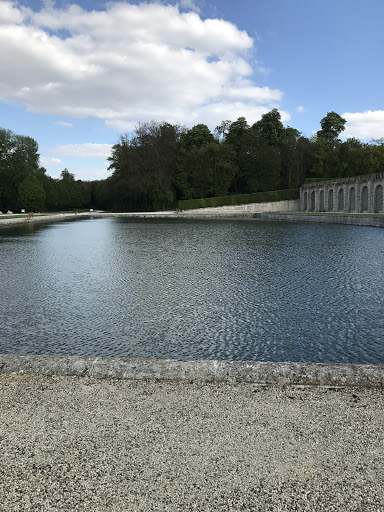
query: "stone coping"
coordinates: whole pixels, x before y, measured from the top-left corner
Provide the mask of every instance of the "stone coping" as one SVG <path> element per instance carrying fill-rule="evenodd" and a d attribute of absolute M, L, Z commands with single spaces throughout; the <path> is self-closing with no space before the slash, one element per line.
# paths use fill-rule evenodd
<path fill-rule="evenodd" d="M 384 388 L 384 366 L 366 365 L 300 363 L 286 362 L 279 363 L 271 362 L 243 362 L 208 360 L 178 360 L 88 357 L 66 356 L 14 355 L 0 355 L 0 374 L 8 374 L 15 373 L 102 378 L 148 380 L 163 380 L 197 382 L 203 383 L 208 382 L 251 383 L 281 386 L 293 385 L 302 386 L 353 387 Z"/>
<path fill-rule="evenodd" d="M 355 213 L 341 214 L 333 213 L 289 212 L 255 212 L 249 211 L 227 212 L 215 212 L 209 209 L 201 209 L 201 213 L 191 213 L 187 210 L 182 212 L 171 211 L 165 212 L 118 213 L 102 212 L 92 212 L 70 213 L 36 216 L 31 220 L 23 217 L 0 219 L 0 229 L 20 225 L 25 225 L 37 223 L 54 223 L 62 221 L 69 221 L 78 219 L 110 217 L 119 217 L 137 219 L 220 219 L 252 219 L 273 220 L 289 222 L 303 222 L 340 224 L 373 227 L 384 227 L 384 215 L 364 213 L 359 214 Z"/>
<path fill-rule="evenodd" d="M 379 214 L 364 214 L 366 213 L 357 214 L 353 213 L 349 214 L 325 213 L 314 213 L 302 212 L 292 213 L 257 213 L 253 214 L 253 218 L 268 220 L 272 220 L 288 222 L 319 223 L 359 226 L 383 228 L 384 226 L 384 216 Z"/>

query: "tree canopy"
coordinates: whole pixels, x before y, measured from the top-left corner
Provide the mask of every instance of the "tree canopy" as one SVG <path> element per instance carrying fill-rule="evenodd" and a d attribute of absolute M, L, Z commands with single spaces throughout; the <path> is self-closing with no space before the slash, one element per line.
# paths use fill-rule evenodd
<path fill-rule="evenodd" d="M 90 207 L 111 210 L 137 211 L 175 208 L 178 200 L 294 188 L 299 188 L 306 178 L 334 179 L 357 175 L 384 172 L 384 139 L 364 143 L 353 137 L 343 142 L 338 138 L 345 128 L 346 120 L 334 112 L 329 112 L 320 122 L 321 128 L 313 138 L 307 138 L 293 127 L 282 125 L 280 111 L 273 109 L 251 126 L 244 116 L 234 121 L 223 120 L 212 133 L 206 124 L 199 123 L 188 129 L 176 124 L 153 122 L 139 123 L 133 132 L 121 134 L 112 149 L 109 159 L 111 175 L 105 180 L 86 182 L 79 180 L 65 168 L 59 178 L 51 178 L 39 164 L 38 143 L 30 137 L 18 135 L 4 128 L 0 129 L 0 211 L 24 208 L 59 210 Z"/>
<path fill-rule="evenodd" d="M 345 126 L 346 120 L 336 113 L 332 111 L 333 112 L 328 112 L 326 116 L 320 121 L 321 126 L 321 130 L 317 131 L 317 136 L 332 144 L 336 143 L 341 132 L 345 130 Z"/>

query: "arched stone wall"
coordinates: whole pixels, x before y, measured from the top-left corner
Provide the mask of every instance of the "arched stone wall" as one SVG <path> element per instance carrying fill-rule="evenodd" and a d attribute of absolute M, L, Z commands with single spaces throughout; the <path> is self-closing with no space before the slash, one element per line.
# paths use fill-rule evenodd
<path fill-rule="evenodd" d="M 360 176 L 331 181 L 327 181 L 309 184 L 304 184 L 300 191 L 300 205 L 301 211 L 328 212 L 373 213 L 375 212 L 384 213 L 384 172 L 373 175 Z"/>
<path fill-rule="evenodd" d="M 369 199 L 368 201 L 369 193 L 367 185 L 363 186 L 361 196 L 361 202 L 360 211 L 363 212 L 368 212 L 369 204 Z"/>
<path fill-rule="evenodd" d="M 375 187 L 374 202 L 374 209 L 375 213 L 382 213 L 383 211 L 383 186 L 380 184 Z"/>
<path fill-rule="evenodd" d="M 316 211 L 316 191 L 312 191 L 310 197 L 310 211 L 312 211 L 312 212 Z"/>
<path fill-rule="evenodd" d="M 351 187 L 349 191 L 349 200 L 348 211 L 351 212 L 355 212 L 356 210 L 356 191 L 355 187 Z"/>
<path fill-rule="evenodd" d="M 320 198 L 319 211 L 323 212 L 324 210 L 325 212 L 325 203 L 324 194 L 324 190 L 320 190 Z"/>

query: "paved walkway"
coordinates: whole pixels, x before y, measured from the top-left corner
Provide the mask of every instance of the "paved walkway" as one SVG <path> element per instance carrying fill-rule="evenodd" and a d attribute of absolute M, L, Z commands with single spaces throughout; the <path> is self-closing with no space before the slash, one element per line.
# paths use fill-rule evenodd
<path fill-rule="evenodd" d="M 74 376 L 52 376 L 17 374 L 0 374 L 0 511 L 7 511 L 240 511 L 337 511 L 382 512 L 384 508 L 384 398 L 382 389 L 329 389 L 318 387 L 268 387 L 247 383 L 238 384 L 102 379 Z"/>

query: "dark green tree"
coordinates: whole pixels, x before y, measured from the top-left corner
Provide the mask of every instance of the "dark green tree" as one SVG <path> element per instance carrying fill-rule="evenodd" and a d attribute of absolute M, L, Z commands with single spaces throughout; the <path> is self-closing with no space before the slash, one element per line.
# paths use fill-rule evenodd
<path fill-rule="evenodd" d="M 29 211 L 37 211 L 41 210 L 44 206 L 46 197 L 44 189 L 36 175 L 31 173 L 22 181 L 18 188 L 18 199 L 20 207 L 25 209 Z"/>
<path fill-rule="evenodd" d="M 75 176 L 66 169 L 64 169 L 61 174 L 61 179 L 58 181 L 57 186 L 59 203 L 58 206 L 63 209 L 67 209 L 80 208 L 82 205 L 81 182 L 75 180 Z"/>
<path fill-rule="evenodd" d="M 175 206 L 176 199 L 173 181 L 176 168 L 176 151 L 183 128 L 177 125 L 172 125 L 168 123 L 158 123 L 153 121 L 149 123 L 141 123 L 136 127 L 134 136 L 130 137 L 126 134 L 120 137 L 119 142 L 113 146 L 111 156 L 109 160 L 115 182 L 121 184 L 115 200 L 115 204 L 119 203 L 119 208 L 125 208 L 146 210 L 163 209 Z"/>
<path fill-rule="evenodd" d="M 181 133 L 180 140 L 180 148 L 187 151 L 191 150 L 194 147 L 199 149 L 202 146 L 216 142 L 216 140 L 214 136 L 209 129 L 205 124 L 198 124 L 185 132 Z"/>
<path fill-rule="evenodd" d="M 308 139 L 301 136 L 301 133 L 297 130 L 288 126 L 285 129 L 283 139 L 281 145 L 281 175 L 280 188 L 284 189 L 299 188 L 304 180 L 306 170 L 309 161 L 310 143 Z"/>
<path fill-rule="evenodd" d="M 345 126 L 346 120 L 334 111 L 328 112 L 326 116 L 320 121 L 321 126 L 321 130 L 317 131 L 317 137 L 321 138 L 330 144 L 335 145 L 339 140 L 338 138 L 341 132 L 345 130 Z"/>
<path fill-rule="evenodd" d="M 22 181 L 26 178 L 29 173 L 37 173 L 39 166 L 39 161 L 38 146 L 36 141 L 30 137 L 18 135 L 9 130 L 4 129 L 0 129 L 0 208 L 14 210 L 18 209 L 18 188 Z"/>
<path fill-rule="evenodd" d="M 197 148 L 195 145 L 189 152 L 182 152 L 178 162 L 178 171 L 176 177 L 177 188 L 181 199 L 187 199 L 227 195 L 236 170 L 236 166 L 235 162 L 236 154 L 233 148 L 229 145 L 219 144 L 215 141 Z"/>
<path fill-rule="evenodd" d="M 227 133 L 225 137 L 224 142 L 232 145 L 236 152 L 239 151 L 242 144 L 243 138 L 250 128 L 245 117 L 239 117 L 238 119 L 230 124 L 227 130 Z"/>
<path fill-rule="evenodd" d="M 229 128 L 232 123 L 230 120 L 227 120 L 223 121 L 215 128 L 214 133 L 217 139 L 220 140 L 225 139 L 225 138 L 229 131 Z"/>
<path fill-rule="evenodd" d="M 263 114 L 260 120 L 255 123 L 252 127 L 253 130 L 258 131 L 267 143 L 272 146 L 279 146 L 282 142 L 285 134 L 285 130 L 283 125 L 281 121 L 281 116 L 279 111 L 275 108 L 270 111 L 269 113 Z"/>
<path fill-rule="evenodd" d="M 239 155 L 239 163 L 241 170 L 240 179 L 241 177 L 241 192 L 246 193 L 278 189 L 280 180 L 281 157 L 279 148 L 268 144 L 261 134 L 257 130 L 251 129 L 245 135 L 243 139 Z"/>

